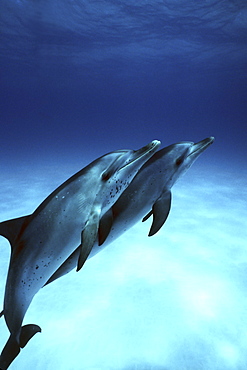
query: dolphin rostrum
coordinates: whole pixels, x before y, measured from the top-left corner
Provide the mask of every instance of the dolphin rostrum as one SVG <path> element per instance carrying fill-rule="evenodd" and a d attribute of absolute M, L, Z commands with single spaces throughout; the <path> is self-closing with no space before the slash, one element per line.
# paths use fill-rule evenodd
<path fill-rule="evenodd" d="M 36 325 L 22 325 L 25 314 L 34 296 L 50 277 L 71 254 L 80 243 L 80 248 L 77 259 L 77 271 L 81 268 L 89 255 L 98 235 L 100 217 L 108 211 L 127 187 L 143 164 L 149 159 L 160 146 L 160 142 L 155 140 L 146 146 L 136 151 L 130 150 L 121 150 L 109 153 L 99 158 L 71 177 L 48 196 L 38 207 L 33 214 L 0 223 L 0 234 L 7 238 L 11 245 L 11 255 L 5 291 L 3 314 L 10 333 L 10 336 L 0 356 L 0 370 L 6 370 L 21 350 L 35 334 L 42 330 Z M 112 225 L 108 221 L 109 231 Z M 105 231 L 105 239 L 108 231 Z"/>
<path fill-rule="evenodd" d="M 153 219 L 149 233 L 149 237 L 153 235 L 160 229 L 167 219 L 171 205 L 171 189 L 177 179 L 187 171 L 202 152 L 214 141 L 214 137 L 210 137 L 197 143 L 189 142 L 182 142 L 165 147 L 154 154 L 143 166 L 139 171 L 131 183 L 114 205 L 103 216 L 100 221 L 99 234 L 99 242 L 102 238 L 102 242 L 96 243 L 92 249 L 89 258 L 93 256 L 131 227 L 139 220 L 146 221 L 151 215 Z M 48 281 L 47 284 L 53 281 L 71 271 L 76 265 L 80 249 L 79 246 L 53 275 Z M 111 229 L 109 233 L 109 220 L 111 220 Z M 107 239 L 103 234 L 105 229 L 107 232 Z M 100 245 L 106 239 L 103 246 Z"/>

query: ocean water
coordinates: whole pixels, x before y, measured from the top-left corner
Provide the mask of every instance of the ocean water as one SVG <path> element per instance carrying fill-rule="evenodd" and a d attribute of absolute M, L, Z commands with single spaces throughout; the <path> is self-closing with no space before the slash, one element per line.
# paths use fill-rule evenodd
<path fill-rule="evenodd" d="M 39 291 L 27 312 L 24 323 L 35 323 L 41 326 L 43 332 L 34 336 L 12 364 L 9 369 L 108 370 L 245 370 L 247 366 L 247 189 L 246 143 L 247 137 L 247 6 L 246 1 L 159 1 L 90 1 L 2 0 L 0 6 L 0 164 L 0 221 L 30 214 L 47 195 L 70 176 L 96 158 L 110 151 L 126 148 L 137 149 L 155 139 L 161 140 L 163 147 L 181 141 L 197 141 L 215 135 L 215 141 L 172 189 L 173 197 L 171 212 L 166 223 L 154 237 L 147 237 L 151 221 L 138 223 L 100 253 L 88 260 L 80 272 L 72 272 Z M 0 236 L 0 295 L 3 302 L 10 250 L 8 241 Z M 9 334 L 3 317 L 0 321 L 0 351 L 5 344 Z"/>

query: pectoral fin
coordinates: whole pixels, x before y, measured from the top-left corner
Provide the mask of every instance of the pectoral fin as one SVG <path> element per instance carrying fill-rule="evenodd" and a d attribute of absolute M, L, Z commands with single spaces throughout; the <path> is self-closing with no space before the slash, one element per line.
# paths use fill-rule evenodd
<path fill-rule="evenodd" d="M 99 225 L 98 238 L 98 243 L 100 247 L 104 242 L 108 236 L 111 230 L 113 222 L 113 217 L 112 210 L 111 208 L 102 216 L 104 217 L 101 217 Z"/>
<path fill-rule="evenodd" d="M 96 240 L 97 240 L 99 226 L 100 216 L 100 211 L 97 210 L 92 212 L 87 222 L 84 230 L 82 231 L 81 236 L 81 246 L 80 253 L 77 266 L 77 272 L 81 269 L 90 253 Z"/>
<path fill-rule="evenodd" d="M 171 193 L 170 191 L 166 191 L 162 193 L 162 194 L 153 205 L 152 210 L 144 217 L 142 221 L 146 221 L 153 213 L 153 220 L 148 236 L 152 236 L 159 231 L 159 230 L 165 222 L 169 214 L 171 206 Z"/>
<path fill-rule="evenodd" d="M 142 220 L 142 222 L 145 222 L 153 213 L 152 209 Z"/>

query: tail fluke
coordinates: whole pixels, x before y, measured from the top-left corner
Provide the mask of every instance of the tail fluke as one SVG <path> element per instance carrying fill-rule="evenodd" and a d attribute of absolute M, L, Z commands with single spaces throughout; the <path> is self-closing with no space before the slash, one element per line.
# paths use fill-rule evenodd
<path fill-rule="evenodd" d="M 18 344 L 18 341 L 17 341 L 15 336 L 11 335 L 10 336 L 1 354 L 0 359 L 0 370 L 7 370 L 10 365 L 18 355 L 20 353 L 20 349 L 25 347 L 25 346 L 28 342 L 37 332 L 41 332 L 41 328 L 37 325 L 29 324 L 31 325 L 26 325 L 21 328 L 20 340 Z"/>
<path fill-rule="evenodd" d="M 11 335 L 10 336 L 1 354 L 0 359 L 0 370 L 6 370 L 17 356 L 18 355 L 20 351 L 20 347 L 18 343 L 15 338 Z"/>
<path fill-rule="evenodd" d="M 29 324 L 29 325 L 22 326 L 21 330 L 20 339 L 20 347 L 22 348 L 26 347 L 25 346 L 28 342 L 37 332 L 41 332 L 41 328 L 37 325 L 33 324 Z"/>

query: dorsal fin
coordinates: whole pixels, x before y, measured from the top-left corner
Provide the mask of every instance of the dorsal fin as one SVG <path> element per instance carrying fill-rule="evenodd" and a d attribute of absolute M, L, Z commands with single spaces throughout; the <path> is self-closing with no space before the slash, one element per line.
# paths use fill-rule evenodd
<path fill-rule="evenodd" d="M 0 235 L 1 235 L 8 239 L 12 247 L 13 244 L 14 246 L 14 241 L 21 231 L 22 228 L 25 227 L 26 224 L 28 219 L 31 215 L 26 215 L 28 216 L 24 216 L 17 218 L 5 221 L 0 223 Z"/>

